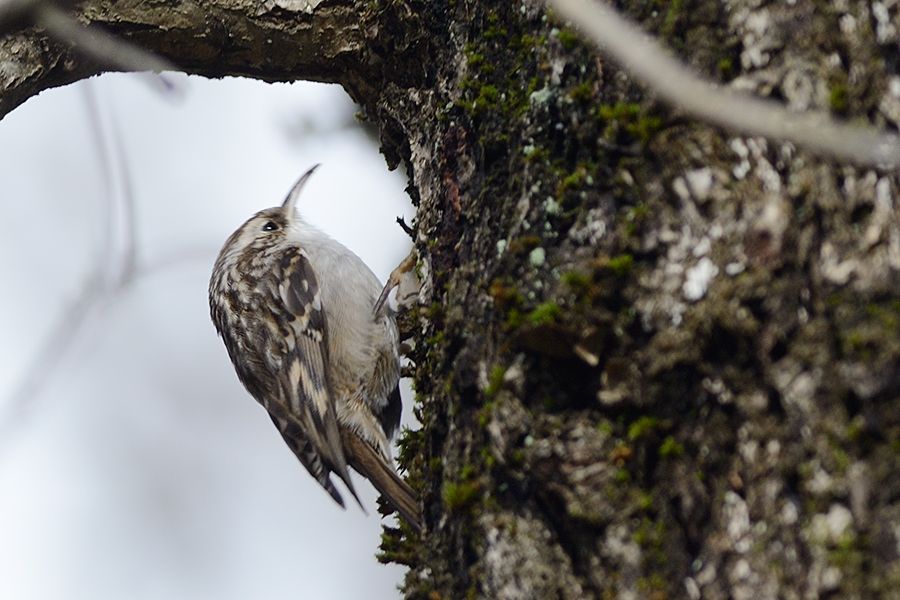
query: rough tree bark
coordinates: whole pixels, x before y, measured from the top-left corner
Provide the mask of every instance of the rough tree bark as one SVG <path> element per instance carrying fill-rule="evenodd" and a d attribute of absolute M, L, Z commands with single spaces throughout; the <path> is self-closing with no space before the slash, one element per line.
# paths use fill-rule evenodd
<path fill-rule="evenodd" d="M 889 597 L 900 589 L 900 228 L 897 175 L 825 162 L 786 146 L 733 137 L 665 109 L 534 0 L 485 2 L 446 0 L 145 2 L 92 0 L 77 6 L 79 16 L 171 59 L 186 71 L 208 76 L 243 75 L 269 80 L 314 79 L 341 83 L 380 129 L 387 163 L 408 166 L 423 287 L 421 304 L 403 317 L 414 341 L 415 385 L 422 430 L 404 435 L 401 460 L 423 499 L 428 531 L 421 541 L 402 531 L 386 530 L 381 556 L 411 566 L 404 588 L 409 597 L 566 598 L 608 597 L 741 598 Z M 708 77 L 782 99 L 796 109 L 818 108 L 894 130 L 900 125 L 899 2 L 797 0 L 791 3 L 674 1 L 621 3 L 622 9 Z M 0 39 L 0 115 L 37 92 L 102 70 L 28 28 Z"/>

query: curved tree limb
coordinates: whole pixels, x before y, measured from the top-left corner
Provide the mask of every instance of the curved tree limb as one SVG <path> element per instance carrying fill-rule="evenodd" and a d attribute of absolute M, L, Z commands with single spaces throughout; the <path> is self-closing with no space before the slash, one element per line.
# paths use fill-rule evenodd
<path fill-rule="evenodd" d="M 151 7 L 138 0 L 111 1 L 101 0 L 77 5 L 67 22 L 60 26 L 58 15 L 41 23 L 64 37 L 66 28 L 76 21 L 98 27 L 160 58 L 153 66 L 141 61 L 141 68 L 159 69 L 173 61 L 184 72 L 212 77 L 247 76 L 268 81 L 308 80 L 341 83 L 354 96 L 381 85 L 376 63 L 370 64 L 365 42 L 366 34 L 351 0 L 323 1 L 311 12 L 312 3 L 261 4 L 257 2 L 214 2 L 168 4 Z M 63 85 L 103 71 L 129 68 L 132 61 L 104 64 L 73 51 L 66 43 L 49 42 L 39 29 L 25 28 L 0 36 L 0 54 L 6 58 L 0 65 L 0 117 L 43 89 Z M 27 24 L 27 13 L 34 5 L 28 0 L 17 0 L 12 7 L 0 6 L 0 32 Z"/>

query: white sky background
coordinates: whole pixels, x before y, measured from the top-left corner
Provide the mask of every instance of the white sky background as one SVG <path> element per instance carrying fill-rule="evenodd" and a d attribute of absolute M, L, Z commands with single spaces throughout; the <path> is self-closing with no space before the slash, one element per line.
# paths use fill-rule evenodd
<path fill-rule="evenodd" d="M 378 564 L 374 557 L 381 536 L 373 488 L 362 481 L 357 486 L 369 516 L 350 503 L 341 511 L 296 461 L 261 408 L 243 391 L 209 319 L 206 292 L 211 265 L 225 238 L 256 210 L 279 204 L 297 177 L 312 163 L 324 163 L 306 188 L 299 206 L 306 217 L 357 252 L 382 279 L 400 262 L 411 244 L 393 218 L 413 215 L 402 174 L 388 172 L 383 158 L 359 128 L 344 128 L 355 108 L 340 88 L 315 84 L 273 85 L 237 79 L 213 81 L 177 76 L 186 89 L 180 102 L 161 96 L 132 75 L 107 75 L 34 97 L 0 121 L 0 175 L 3 217 L 0 221 L 0 563 L 0 599 L 265 599 L 395 598 L 403 568 Z M 114 121 L 126 160 L 136 205 L 138 275 L 130 285 L 100 301 L 57 364 L 39 376 L 39 386 L 21 412 L 11 401 L 60 314 L 77 295 L 94 263 L 102 233 L 105 178 L 87 114 L 84 85 L 90 86 L 99 106 L 106 143 L 113 144 Z M 404 389 L 407 416 L 411 399 Z"/>

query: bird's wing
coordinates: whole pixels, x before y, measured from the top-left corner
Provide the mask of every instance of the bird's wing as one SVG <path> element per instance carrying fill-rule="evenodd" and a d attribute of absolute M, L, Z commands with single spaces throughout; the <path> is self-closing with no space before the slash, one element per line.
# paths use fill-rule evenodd
<path fill-rule="evenodd" d="M 271 279 L 273 300 L 282 308 L 286 326 L 283 332 L 287 351 L 278 374 L 279 402 L 268 407 L 275 423 L 299 460 L 339 504 L 344 504 L 329 477 L 333 471 L 342 479 L 353 496 L 359 501 L 350 479 L 337 420 L 335 401 L 330 392 L 328 376 L 327 319 L 322 305 L 316 275 L 303 249 L 293 247 L 284 253 Z"/>

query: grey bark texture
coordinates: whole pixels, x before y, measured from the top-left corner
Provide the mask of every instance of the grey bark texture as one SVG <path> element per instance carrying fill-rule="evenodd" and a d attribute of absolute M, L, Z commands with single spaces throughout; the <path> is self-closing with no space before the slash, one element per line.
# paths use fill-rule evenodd
<path fill-rule="evenodd" d="M 311 79 L 341 83 L 378 127 L 388 164 L 408 167 L 421 278 L 420 302 L 402 316 L 411 341 L 420 430 L 404 434 L 400 459 L 422 496 L 428 530 L 423 538 L 386 528 L 381 557 L 410 565 L 404 591 L 410 598 L 897 598 L 900 582 L 900 227 L 897 174 L 836 164 L 765 140 L 734 137 L 665 108 L 534 0 L 485 2 L 451 0 L 139 2 L 79 3 L 82 18 L 163 55 L 186 71 L 210 76 L 243 75 L 269 80 Z M 900 125 L 900 2 L 796 0 L 792 2 L 674 0 L 620 3 L 622 10 L 708 78 L 784 101 L 797 110 L 817 108 L 893 131 Z M 0 115 L 45 87 L 67 83 L 103 69 L 28 28 L 0 39 Z"/>

